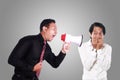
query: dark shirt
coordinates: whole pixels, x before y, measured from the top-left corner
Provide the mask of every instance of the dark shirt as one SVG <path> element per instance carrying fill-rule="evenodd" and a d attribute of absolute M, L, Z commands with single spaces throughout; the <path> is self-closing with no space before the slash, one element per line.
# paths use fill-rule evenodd
<path fill-rule="evenodd" d="M 22 75 L 31 77 L 36 75 L 36 72 L 33 71 L 34 66 L 39 62 L 41 53 L 42 52 L 42 48 L 44 44 L 44 42 L 43 44 L 44 40 L 41 34 L 37 35 L 27 36 L 19 40 L 18 44 L 15 47 L 9 57 L 8 62 L 10 64 L 14 66 L 15 68 L 15 74 L 20 74 Z M 46 45 L 46 49 L 44 55 L 43 60 L 46 60 L 52 67 L 57 68 L 63 60 L 65 56 L 66 55 L 61 52 L 56 56 L 55 55 L 52 51 L 48 43 Z"/>

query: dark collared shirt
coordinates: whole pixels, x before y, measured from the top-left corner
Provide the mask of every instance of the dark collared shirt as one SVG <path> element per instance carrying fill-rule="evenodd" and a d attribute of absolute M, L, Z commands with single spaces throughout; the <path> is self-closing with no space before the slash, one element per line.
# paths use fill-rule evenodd
<path fill-rule="evenodd" d="M 31 76 L 31 77 L 36 75 L 36 72 L 33 71 L 33 69 L 36 63 L 37 64 L 39 61 L 42 50 L 42 48 L 44 44 L 44 42 L 43 44 L 44 40 L 41 34 L 40 34 L 38 35 L 27 36 L 19 40 L 18 44 L 15 47 L 9 57 L 8 62 L 10 64 L 14 66 L 15 68 L 15 74 L 20 74 L 26 76 Z M 46 47 L 45 53 L 43 59 L 44 60 L 46 60 L 52 67 L 57 68 L 63 60 L 65 56 L 66 55 L 61 52 L 56 56 L 55 56 L 50 47 L 48 43 L 47 42 Z"/>

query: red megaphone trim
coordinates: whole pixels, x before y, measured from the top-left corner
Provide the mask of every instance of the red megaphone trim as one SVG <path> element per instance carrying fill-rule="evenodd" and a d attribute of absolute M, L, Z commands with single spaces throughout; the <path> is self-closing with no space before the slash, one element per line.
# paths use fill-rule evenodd
<path fill-rule="evenodd" d="M 62 34 L 61 36 L 61 40 L 64 41 L 65 41 L 66 35 L 67 34 Z"/>

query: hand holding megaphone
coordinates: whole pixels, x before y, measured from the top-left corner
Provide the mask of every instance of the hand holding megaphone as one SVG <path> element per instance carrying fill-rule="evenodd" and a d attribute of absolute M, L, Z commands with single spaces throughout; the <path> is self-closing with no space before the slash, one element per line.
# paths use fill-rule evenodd
<path fill-rule="evenodd" d="M 79 46 L 81 46 L 83 41 L 83 35 L 78 36 L 74 36 L 67 34 L 62 34 L 61 36 L 61 40 L 68 43 L 74 43 L 78 45 Z"/>
<path fill-rule="evenodd" d="M 62 47 L 62 51 L 63 53 L 67 53 L 69 51 L 70 47 L 70 43 L 69 42 L 65 42 Z"/>

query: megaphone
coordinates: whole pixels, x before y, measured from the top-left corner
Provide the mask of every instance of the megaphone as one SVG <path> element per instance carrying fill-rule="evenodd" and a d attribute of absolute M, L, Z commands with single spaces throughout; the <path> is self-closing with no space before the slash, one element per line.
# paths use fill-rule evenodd
<path fill-rule="evenodd" d="M 69 34 L 65 34 L 67 33 L 61 35 L 61 40 L 65 42 L 71 42 L 77 44 L 79 46 L 81 46 L 83 41 L 83 35 L 77 36 L 73 36 Z"/>

